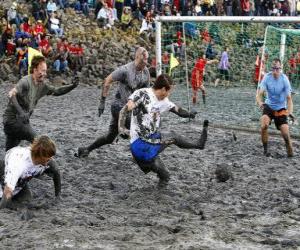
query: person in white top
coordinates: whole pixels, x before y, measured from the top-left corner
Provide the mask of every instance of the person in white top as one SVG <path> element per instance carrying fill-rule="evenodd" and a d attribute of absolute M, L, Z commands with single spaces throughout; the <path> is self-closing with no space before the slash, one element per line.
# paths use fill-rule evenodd
<path fill-rule="evenodd" d="M 99 25 L 105 29 L 110 28 L 114 25 L 114 20 L 116 19 L 115 17 L 112 9 L 108 7 L 107 3 L 105 2 L 104 1 L 103 6 L 99 11 L 97 15 L 97 21 Z"/>
<path fill-rule="evenodd" d="M 132 155 L 139 166 L 145 174 L 149 173 L 151 171 L 157 173 L 159 180 L 159 186 L 165 186 L 168 182 L 170 178 L 167 170 L 163 163 L 158 156 L 167 146 L 174 144 L 180 148 L 193 149 L 204 149 L 207 137 L 208 120 L 204 121 L 203 129 L 201 135 L 197 140 L 193 141 L 184 137 L 171 132 L 161 132 L 160 127 L 161 120 L 160 119 L 161 113 L 168 111 L 172 112 L 181 117 L 188 118 L 195 118 L 196 112 L 189 112 L 177 106 L 167 98 L 168 97 L 174 85 L 172 79 L 166 74 L 161 74 L 156 80 L 152 88 L 145 88 L 135 91 L 129 98 L 129 100 L 120 112 L 119 121 L 119 133 L 122 138 L 130 135 L 130 147 Z M 126 127 L 126 117 L 128 112 L 132 111 L 130 127 L 130 132 Z"/>
<path fill-rule="evenodd" d="M 58 8 L 57 7 L 56 3 L 54 2 L 52 1 L 54 0 L 49 0 L 49 2 L 47 4 L 47 11 L 48 13 L 55 12 L 56 12 Z"/>
<path fill-rule="evenodd" d="M 27 184 L 33 177 L 38 177 L 45 173 L 53 178 L 55 190 L 55 196 L 59 197 L 61 189 L 61 183 L 59 170 L 53 165 L 50 166 L 48 163 L 56 153 L 56 148 L 55 144 L 48 136 L 42 135 L 42 136 L 35 138 L 30 147 L 25 147 L 17 146 L 7 151 L 5 157 L 5 161 L 0 161 L 0 196 L 1 200 L 0 204 L 0 208 L 6 208 L 11 202 L 13 198 L 22 195 L 26 195 L 31 199 L 31 195 L 29 190 Z"/>
<path fill-rule="evenodd" d="M 56 16 L 56 12 L 51 12 L 51 15 L 49 20 L 50 24 L 50 31 L 54 32 L 57 38 L 58 37 L 62 37 L 64 32 L 63 28 L 60 27 L 60 21 Z"/>

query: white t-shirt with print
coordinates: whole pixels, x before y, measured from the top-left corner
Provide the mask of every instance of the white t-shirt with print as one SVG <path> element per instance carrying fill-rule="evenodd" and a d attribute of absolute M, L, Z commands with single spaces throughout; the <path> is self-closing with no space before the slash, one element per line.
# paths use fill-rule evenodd
<path fill-rule="evenodd" d="M 130 130 L 130 138 L 131 136 L 130 142 L 133 143 L 136 139 L 141 138 L 147 141 L 152 142 L 149 136 L 155 133 L 159 133 L 159 129 L 161 124 L 160 114 L 167 111 L 171 110 L 176 105 L 167 98 L 162 99 L 164 100 L 158 100 L 154 93 L 154 90 L 151 88 L 144 88 L 135 91 L 128 99 L 131 100 L 137 105 L 132 112 Z"/>
<path fill-rule="evenodd" d="M 13 195 L 15 195 L 22 190 L 23 187 L 29 180 L 42 174 L 49 166 L 38 165 L 34 165 L 31 158 L 31 151 L 30 147 L 24 147 L 18 146 L 11 149 L 6 153 L 5 158 L 5 171 L 4 184 L 13 190 Z M 2 188 L 0 183 L 0 197 L 2 197 Z"/>

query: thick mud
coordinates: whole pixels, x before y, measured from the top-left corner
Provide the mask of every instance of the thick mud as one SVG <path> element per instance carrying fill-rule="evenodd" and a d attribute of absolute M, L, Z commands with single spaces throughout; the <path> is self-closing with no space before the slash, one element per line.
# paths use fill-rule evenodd
<path fill-rule="evenodd" d="M 203 119 L 209 119 L 211 125 L 207 144 L 205 150 L 183 150 L 173 146 L 165 150 L 161 156 L 171 175 L 171 180 L 168 186 L 162 190 L 157 187 L 157 177 L 153 174 L 145 175 L 132 160 L 129 150 L 129 142 L 124 140 L 103 147 L 92 152 L 88 158 L 81 159 L 75 158 L 73 154 L 79 146 L 87 145 L 107 130 L 110 118 L 109 98 L 105 112 L 101 118 L 97 118 L 97 110 L 99 91 L 96 87 L 86 87 L 80 86 L 69 94 L 58 97 L 49 96 L 41 100 L 31 119 L 32 124 L 39 134 L 48 134 L 57 142 L 58 152 L 56 158 L 62 174 L 62 201 L 55 201 L 52 180 L 45 176 L 41 180 L 33 179 L 29 184 L 34 197 L 29 204 L 18 204 L 12 209 L 0 210 L 0 249 L 284 249 L 296 249 L 300 247 L 300 212 L 299 203 L 300 191 L 299 141 L 294 140 L 295 154 L 294 158 L 287 158 L 283 141 L 279 136 L 270 136 L 270 144 L 271 158 L 263 156 L 259 134 L 233 130 L 229 126 L 242 126 L 259 130 L 259 115 L 254 102 L 255 88 L 209 88 L 206 107 L 201 104 L 193 108 L 199 111 L 197 118 L 191 122 L 168 113 L 163 119 L 163 129 L 173 130 L 192 139 L 199 136 Z M 215 173 L 217 168 L 226 168 L 230 173 L 230 178 L 225 182 L 218 182 Z M 177 85 L 173 100 L 185 104 L 185 87 Z M 2 115 L 7 100 L 4 95 L 11 86 L 1 85 L 0 111 Z M 3 157 L 5 140 L 2 128 L 0 134 L 1 157 Z M 298 134 L 297 126 L 293 126 L 292 132 Z M 227 129 L 221 129 L 219 125 L 226 125 Z"/>

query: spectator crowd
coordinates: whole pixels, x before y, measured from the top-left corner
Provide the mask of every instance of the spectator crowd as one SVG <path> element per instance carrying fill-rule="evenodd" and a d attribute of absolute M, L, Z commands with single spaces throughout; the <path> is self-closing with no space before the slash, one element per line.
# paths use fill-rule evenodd
<path fill-rule="evenodd" d="M 239 16 L 277 16 L 300 15 L 300 0 L 193 0 L 151 0 L 147 1 L 143 0 L 80 0 L 76 1 L 66 0 L 25 0 L 30 7 L 30 13 L 25 14 L 19 10 L 21 1 L 11 3 L 9 8 L 5 10 L 4 15 L 1 20 L 1 30 L 0 57 L 7 55 L 15 55 L 16 63 L 18 66 L 20 76 L 27 73 L 28 69 L 28 48 L 30 47 L 40 51 L 45 57 L 52 61 L 52 69 L 57 72 L 63 72 L 70 69 L 79 71 L 84 62 L 84 46 L 78 41 L 70 41 L 64 36 L 63 19 L 64 14 L 67 8 L 73 8 L 77 14 L 84 15 L 88 18 L 95 20 L 101 29 L 113 29 L 116 25 L 121 29 L 126 30 L 131 28 L 135 19 L 140 25 L 139 34 L 151 35 L 155 30 L 155 19 L 156 15 L 163 15 L 168 16 L 172 15 L 193 16 L 216 15 Z M 184 54 L 184 46 L 181 46 L 181 35 L 179 31 L 176 38 L 179 42 L 172 44 L 171 49 L 173 51 L 181 49 L 179 53 Z"/>

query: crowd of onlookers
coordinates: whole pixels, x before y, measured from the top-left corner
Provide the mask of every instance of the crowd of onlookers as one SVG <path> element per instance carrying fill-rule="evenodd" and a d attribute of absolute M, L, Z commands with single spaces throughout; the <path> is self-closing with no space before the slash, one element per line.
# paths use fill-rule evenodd
<path fill-rule="evenodd" d="M 152 34 L 155 29 L 155 19 L 156 15 L 163 15 L 167 16 L 174 15 L 193 15 L 197 16 L 210 15 L 247 16 L 251 15 L 266 16 L 277 16 L 296 15 L 300 14 L 300 0 L 185 0 L 175 0 L 171 1 L 165 0 L 76 0 L 25 0 L 30 7 L 30 11 L 27 15 L 22 14 L 18 11 L 19 3 L 13 1 L 10 6 L 6 11 L 1 21 L 1 31 L 0 56 L 7 55 L 16 55 L 16 62 L 19 68 L 19 75 L 27 73 L 28 63 L 28 48 L 31 47 L 40 51 L 44 56 L 53 60 L 53 71 L 62 72 L 70 68 L 75 70 L 80 69 L 83 63 L 84 50 L 80 42 L 76 42 L 68 41 L 64 34 L 64 30 L 61 21 L 64 14 L 67 8 L 73 8 L 76 13 L 85 15 L 88 18 L 96 20 L 99 26 L 104 29 L 113 29 L 115 25 L 125 30 L 133 26 L 133 20 L 138 20 L 140 27 L 139 33 L 148 35 Z M 51 43 L 54 39 L 55 46 Z"/>
<path fill-rule="evenodd" d="M 64 30 L 61 21 L 64 10 L 68 6 L 66 1 L 62 0 L 58 1 L 50 0 L 35 0 L 31 1 L 27 1 L 30 7 L 30 12 L 25 14 L 23 11 L 20 11 L 21 5 L 13 1 L 1 19 L 0 28 L 1 33 L 0 50 L 0 58 L 4 58 L 4 56 L 12 56 L 11 58 L 15 59 L 18 69 L 19 76 L 26 75 L 28 71 L 29 52 L 34 51 L 35 54 L 39 52 L 51 62 L 51 68 L 54 73 L 62 73 L 71 70 L 80 71 L 84 63 L 84 49 L 80 41 L 69 41 L 64 35 Z"/>

